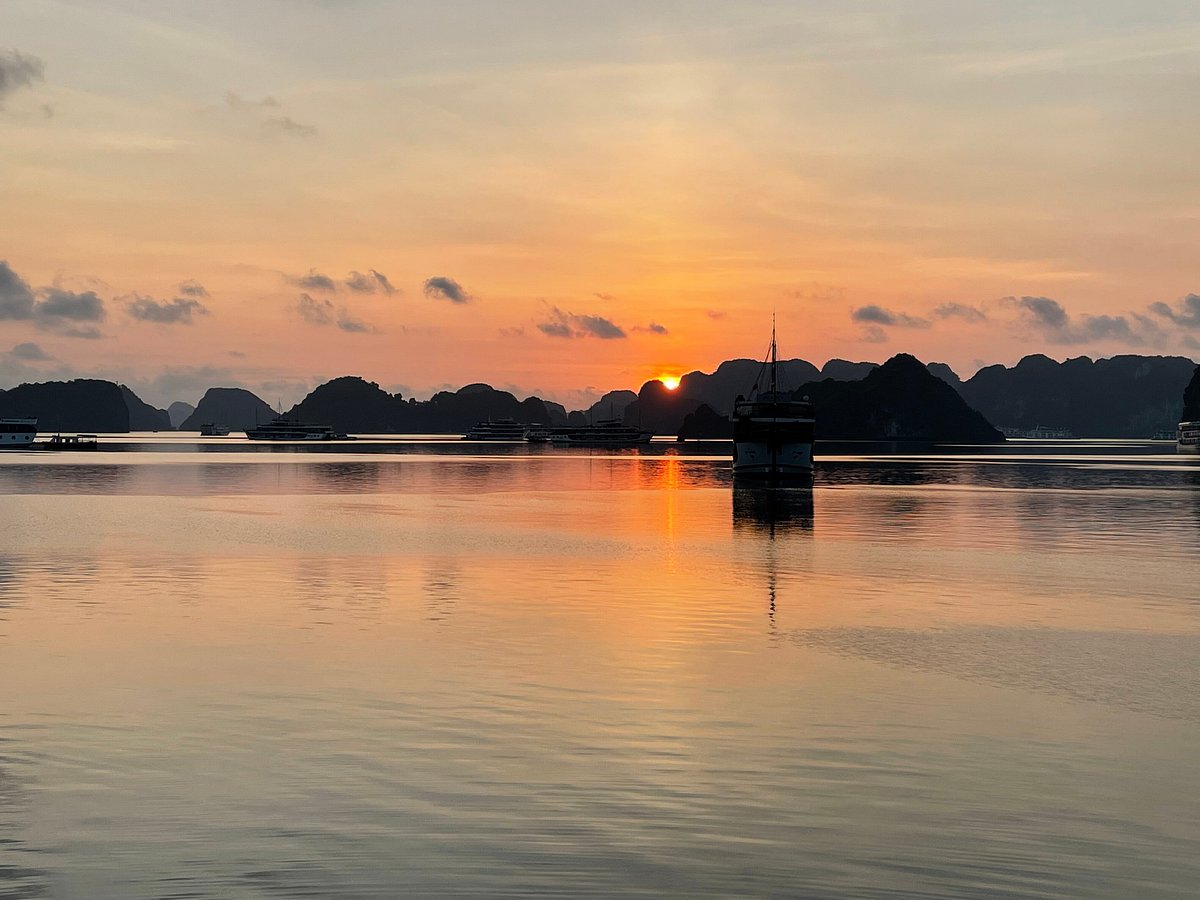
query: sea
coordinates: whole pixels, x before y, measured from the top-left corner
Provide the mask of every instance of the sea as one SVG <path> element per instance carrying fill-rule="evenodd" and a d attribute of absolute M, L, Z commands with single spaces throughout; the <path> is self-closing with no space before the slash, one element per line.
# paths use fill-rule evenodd
<path fill-rule="evenodd" d="M 0 469 L 0 898 L 453 897 L 1185 898 L 1200 895 L 1200 459 L 1152 441 L 1016 441 L 989 447 L 819 445 L 812 487 L 764 488 L 733 483 L 727 444 L 658 442 L 630 452 L 383 436 L 327 445 L 271 445 L 179 434 L 102 435 L 98 452 L 4 453 Z"/>

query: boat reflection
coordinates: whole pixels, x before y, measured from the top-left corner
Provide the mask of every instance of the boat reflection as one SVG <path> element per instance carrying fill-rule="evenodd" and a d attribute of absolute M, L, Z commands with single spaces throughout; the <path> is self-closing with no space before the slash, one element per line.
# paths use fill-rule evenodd
<path fill-rule="evenodd" d="M 811 531 L 814 526 L 813 490 L 811 485 L 786 486 L 767 486 L 745 485 L 735 483 L 732 493 L 733 523 L 735 529 L 746 529 L 762 531 L 773 535 L 778 531 L 792 530 Z"/>

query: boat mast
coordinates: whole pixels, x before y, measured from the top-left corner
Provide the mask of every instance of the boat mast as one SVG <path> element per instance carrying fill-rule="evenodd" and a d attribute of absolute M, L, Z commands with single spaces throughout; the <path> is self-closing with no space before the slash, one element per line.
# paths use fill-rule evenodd
<path fill-rule="evenodd" d="M 771 368 L 771 389 L 772 395 L 777 394 L 777 356 L 775 316 L 773 312 L 772 327 L 772 336 L 770 356 Z M 773 396 L 772 400 L 777 399 Z"/>

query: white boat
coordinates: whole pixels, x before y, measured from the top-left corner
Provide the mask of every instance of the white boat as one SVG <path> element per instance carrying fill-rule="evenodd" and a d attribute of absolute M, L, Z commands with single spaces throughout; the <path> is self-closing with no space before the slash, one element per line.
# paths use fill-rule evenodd
<path fill-rule="evenodd" d="M 230 426 L 213 423 L 205 423 L 200 426 L 200 436 L 228 436 L 231 431 Z"/>
<path fill-rule="evenodd" d="M 774 325 L 769 354 L 748 397 L 739 396 L 735 402 L 732 416 L 733 430 L 733 471 L 735 475 L 772 479 L 807 478 L 812 476 L 815 417 L 813 405 L 808 398 L 794 399 L 791 393 L 781 390 L 778 381 L 777 351 Z"/>
<path fill-rule="evenodd" d="M 1179 422 L 1176 439 L 1178 452 L 1189 453 L 1200 453 L 1200 421 Z"/>
<path fill-rule="evenodd" d="M 495 441 L 521 441 L 525 439 L 528 426 L 509 418 L 503 418 L 478 423 L 461 436 L 463 440 Z"/>
<path fill-rule="evenodd" d="M 598 421 L 591 425 L 556 429 L 548 435 L 550 442 L 556 446 L 573 446 L 607 448 L 631 447 L 650 443 L 654 433 L 629 426 L 616 419 Z"/>
<path fill-rule="evenodd" d="M 24 449 L 30 447 L 37 435 L 38 418 L 0 418 L 0 449 Z"/>
<path fill-rule="evenodd" d="M 275 418 L 272 422 L 246 429 L 246 437 L 252 440 L 287 441 L 320 441 L 349 440 L 348 435 L 336 432 L 329 425 L 319 425 L 302 422 L 281 416 Z"/>

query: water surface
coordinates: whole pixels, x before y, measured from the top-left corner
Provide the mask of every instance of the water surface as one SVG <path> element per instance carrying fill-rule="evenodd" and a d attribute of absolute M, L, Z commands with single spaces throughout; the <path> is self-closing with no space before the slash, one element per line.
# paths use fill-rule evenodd
<path fill-rule="evenodd" d="M 124 897 L 737 895 L 849 897 L 1187 897 L 1200 878 L 1200 461 L 1142 442 L 1035 443 L 877 454 L 864 447 L 826 447 L 812 490 L 761 491 L 733 485 L 721 444 L 664 444 L 618 453 L 425 440 L 367 440 L 324 447 L 273 447 L 231 440 L 143 435 L 109 439 L 107 452 L 0 455 L 0 496 L 6 532 L 0 571 L 0 896 Z"/>

